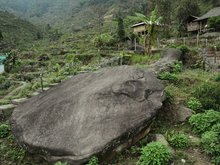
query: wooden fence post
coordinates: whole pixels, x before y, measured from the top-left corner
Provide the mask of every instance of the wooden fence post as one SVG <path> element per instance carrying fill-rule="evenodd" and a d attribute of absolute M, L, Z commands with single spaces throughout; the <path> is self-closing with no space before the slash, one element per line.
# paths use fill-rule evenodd
<path fill-rule="evenodd" d="M 197 34 L 197 49 L 199 46 L 199 34 Z"/>

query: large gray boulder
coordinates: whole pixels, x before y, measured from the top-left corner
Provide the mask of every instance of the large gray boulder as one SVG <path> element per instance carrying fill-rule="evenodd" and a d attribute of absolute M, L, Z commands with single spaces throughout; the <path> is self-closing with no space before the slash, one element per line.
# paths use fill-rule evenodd
<path fill-rule="evenodd" d="M 30 152 L 39 154 L 44 156 L 47 160 L 52 161 L 64 160 L 69 162 L 74 165 L 79 165 L 85 163 L 93 155 L 99 156 L 100 160 L 109 158 L 113 153 L 129 146 L 136 142 L 149 132 L 149 127 L 161 106 L 164 99 L 164 88 L 160 81 L 156 77 L 155 73 L 150 70 L 145 71 L 132 66 L 121 66 L 112 68 L 105 68 L 93 73 L 86 73 L 78 75 L 38 95 L 31 98 L 18 106 L 14 111 L 11 118 L 12 130 L 19 144 L 25 148 Z"/>

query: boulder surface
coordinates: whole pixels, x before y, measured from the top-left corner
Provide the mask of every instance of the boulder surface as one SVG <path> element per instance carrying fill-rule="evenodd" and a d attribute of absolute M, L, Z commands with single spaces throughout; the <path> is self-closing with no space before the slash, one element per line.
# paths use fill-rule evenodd
<path fill-rule="evenodd" d="M 33 97 L 19 105 L 13 112 L 11 119 L 12 130 L 19 144 L 32 153 L 36 153 L 44 156 L 49 161 L 53 161 L 63 160 L 75 165 L 80 165 L 88 161 L 91 156 L 96 155 L 102 160 L 107 158 L 114 152 L 131 145 L 144 136 L 149 130 L 149 126 L 161 107 L 164 100 L 164 87 L 160 81 L 152 70 L 144 70 L 131 66 L 121 66 L 112 68 L 105 68 L 95 72 L 80 74 L 38 95 Z"/>

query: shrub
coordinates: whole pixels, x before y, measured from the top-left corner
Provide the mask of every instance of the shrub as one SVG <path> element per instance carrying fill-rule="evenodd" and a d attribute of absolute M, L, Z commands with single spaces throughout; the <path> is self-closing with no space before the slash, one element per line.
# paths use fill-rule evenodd
<path fill-rule="evenodd" d="M 68 163 L 64 162 L 66 163 L 63 163 L 59 161 L 60 162 L 57 162 L 53 165 L 68 165 Z"/>
<path fill-rule="evenodd" d="M 10 129 L 9 125 L 5 124 L 1 124 L 0 127 L 0 138 L 3 138 L 8 136 L 9 134 Z"/>
<path fill-rule="evenodd" d="M 211 130 L 212 131 L 217 133 L 220 134 L 220 120 L 219 123 L 218 123 L 214 125 L 213 126 Z"/>
<path fill-rule="evenodd" d="M 202 135 L 201 142 L 202 147 L 206 153 L 211 155 L 212 157 L 212 159 L 213 163 L 217 165 L 219 162 L 220 164 L 219 160 L 220 150 L 220 140 L 219 142 L 220 134 L 218 133 L 213 131 L 210 131 L 206 132 Z"/>
<path fill-rule="evenodd" d="M 186 45 L 180 45 L 179 47 L 178 45 L 178 50 L 179 48 L 182 53 L 184 56 L 187 52 L 188 54 L 190 50 L 189 49 Z"/>
<path fill-rule="evenodd" d="M 191 97 L 187 103 L 188 108 L 193 109 L 191 110 L 197 111 L 201 109 L 202 107 L 202 106 L 201 102 L 197 99 L 193 97 Z"/>
<path fill-rule="evenodd" d="M 213 125 L 217 124 L 220 120 L 220 112 L 218 112 L 213 110 L 209 110 L 204 113 L 196 114 L 190 117 L 189 122 L 192 127 L 194 132 L 199 133 L 203 133 L 207 131 L 210 131 L 212 129 Z"/>
<path fill-rule="evenodd" d="M 96 36 L 93 42 L 94 42 L 95 46 L 101 48 L 108 46 L 113 46 L 115 42 L 115 41 L 112 35 L 108 34 L 103 34 Z"/>
<path fill-rule="evenodd" d="M 216 84 L 209 83 L 205 83 L 196 88 L 196 89 L 193 93 L 194 97 L 199 99 L 202 104 L 203 108 L 206 109 L 213 109 L 217 111 L 220 111 L 220 85 L 216 83 Z"/>
<path fill-rule="evenodd" d="M 187 137 L 188 136 L 182 133 L 175 133 L 171 135 L 168 139 L 169 143 L 174 147 L 179 148 L 185 148 L 189 146 L 189 138 Z"/>
<path fill-rule="evenodd" d="M 217 17 L 212 17 L 208 19 L 208 23 L 209 27 L 213 28 L 220 27 L 220 16 L 215 16 Z"/>
<path fill-rule="evenodd" d="M 137 164 L 140 165 L 161 165 L 168 164 L 171 158 L 171 153 L 167 147 L 159 142 L 151 142 L 146 146 L 141 149 L 141 155 Z"/>
<path fill-rule="evenodd" d="M 215 78 L 216 83 L 217 82 L 220 82 L 220 73 L 218 73 Z"/>
<path fill-rule="evenodd" d="M 98 165 L 98 158 L 94 156 L 93 156 L 86 165 Z"/>
<path fill-rule="evenodd" d="M 170 92 L 170 90 L 166 88 L 165 91 L 166 101 L 165 99 L 166 103 L 171 104 L 173 103 L 175 99 L 174 100 L 174 96 L 172 92 L 171 90 Z"/>
<path fill-rule="evenodd" d="M 183 65 L 181 61 L 176 61 L 172 64 L 171 65 L 171 72 L 174 73 L 178 73 L 182 72 L 183 68 Z"/>
<path fill-rule="evenodd" d="M 175 75 L 175 74 L 168 72 L 164 71 L 166 72 L 162 72 L 159 74 L 159 78 L 162 80 L 169 80 L 169 82 L 176 83 L 178 80 L 176 76 Z"/>

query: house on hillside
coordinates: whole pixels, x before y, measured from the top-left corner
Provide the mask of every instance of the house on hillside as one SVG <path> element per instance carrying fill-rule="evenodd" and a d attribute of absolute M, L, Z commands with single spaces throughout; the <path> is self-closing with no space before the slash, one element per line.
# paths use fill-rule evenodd
<path fill-rule="evenodd" d="M 209 28 L 208 25 L 208 19 L 212 17 L 215 17 L 220 16 L 220 7 L 218 7 L 211 9 L 211 10 L 202 16 L 200 17 L 192 16 L 192 15 L 188 17 L 187 24 L 187 31 L 193 33 L 202 33 L 208 31 L 212 31 L 219 30 L 214 28 Z"/>
<path fill-rule="evenodd" d="M 141 34 L 143 35 L 147 33 L 147 29 L 149 24 L 150 26 L 150 22 L 148 23 L 144 22 L 140 22 L 140 23 L 135 24 L 132 26 L 133 30 L 134 33 Z M 158 23 L 159 24 L 156 24 L 154 25 L 158 27 L 162 25 Z"/>

